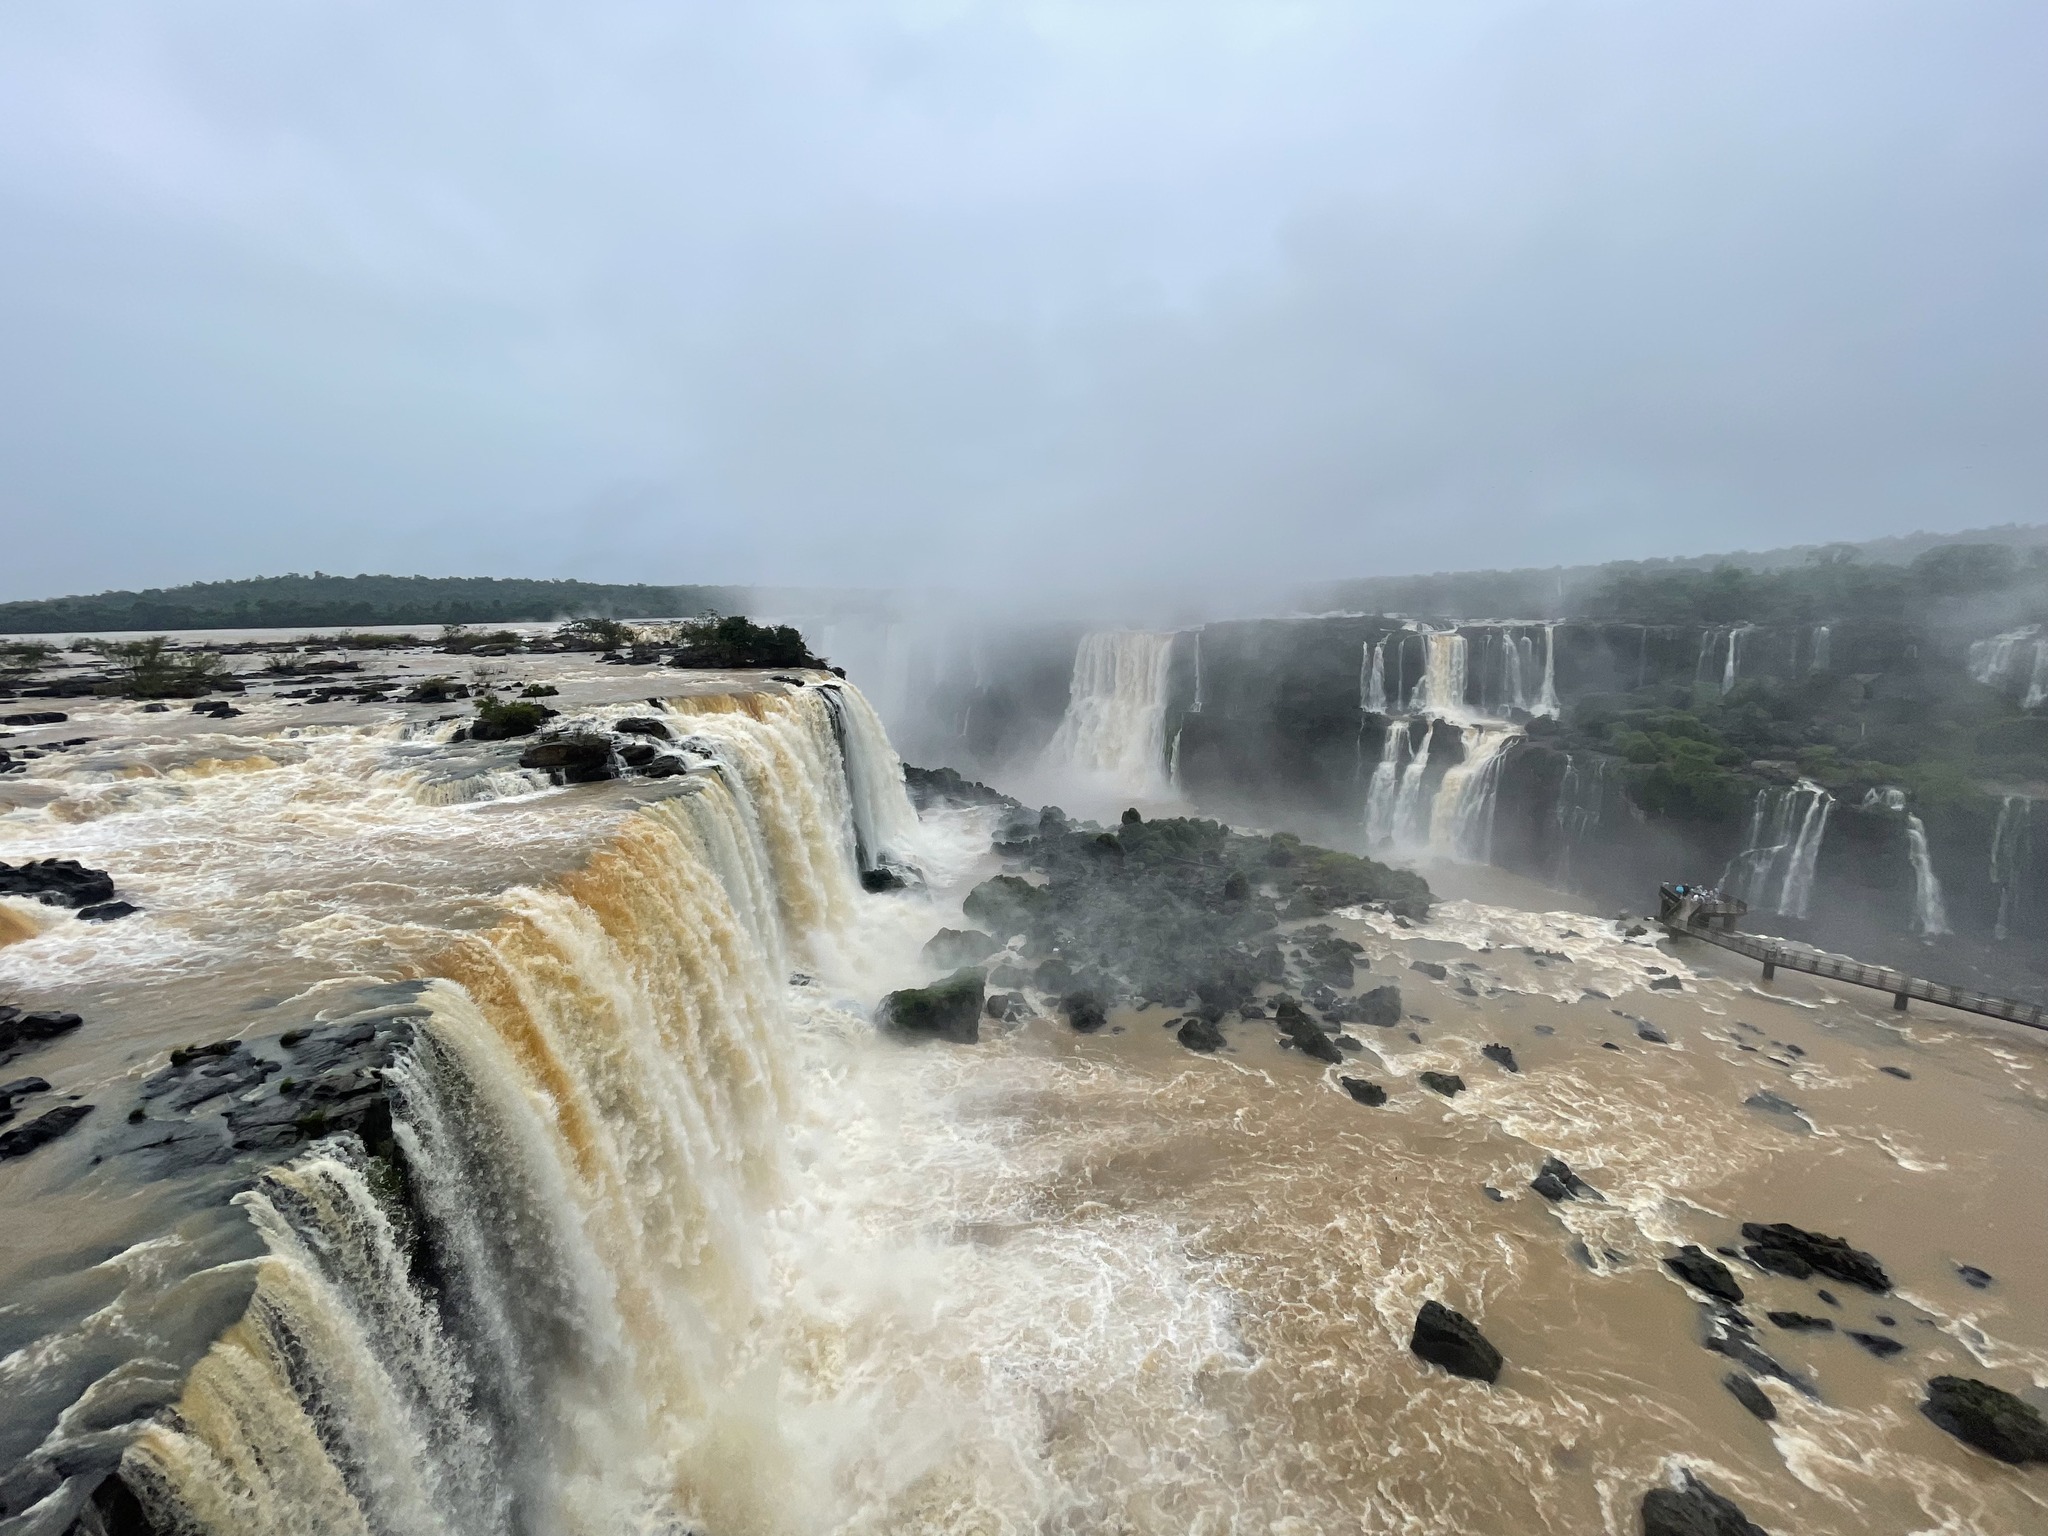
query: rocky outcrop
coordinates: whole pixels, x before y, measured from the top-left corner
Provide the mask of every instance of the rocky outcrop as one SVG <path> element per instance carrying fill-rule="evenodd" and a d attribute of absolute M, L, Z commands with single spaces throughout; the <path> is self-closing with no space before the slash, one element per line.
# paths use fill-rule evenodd
<path fill-rule="evenodd" d="M 1482 1047 L 1481 1055 L 1510 1073 L 1519 1074 L 1520 1068 L 1511 1048 L 1505 1044 L 1493 1043 Z"/>
<path fill-rule="evenodd" d="M 0 1162 L 28 1155 L 71 1131 L 93 1111 L 94 1105 L 82 1103 L 60 1106 L 34 1119 L 0 1132 Z"/>
<path fill-rule="evenodd" d="M 1352 1077 L 1340 1077 L 1339 1084 L 1353 1100 L 1368 1107 L 1381 1107 L 1387 1102 L 1388 1096 L 1385 1088 L 1370 1080 Z"/>
<path fill-rule="evenodd" d="M 12 1005 L 0 1004 L 0 1063 L 10 1060 L 25 1048 L 48 1041 L 78 1028 L 83 1022 L 78 1014 L 66 1012 L 29 1012 Z"/>
<path fill-rule="evenodd" d="M 1104 999 L 1093 989 L 1078 989 L 1067 993 L 1060 999 L 1060 1008 L 1075 1031 L 1082 1033 L 1093 1033 L 1103 1028 L 1107 1021 L 1107 1012 Z"/>
<path fill-rule="evenodd" d="M 1465 1091 L 1466 1084 L 1460 1075 L 1431 1070 L 1418 1073 L 1418 1083 L 1432 1091 L 1448 1098 Z"/>
<path fill-rule="evenodd" d="M 903 989 L 887 994 L 877 1008 L 876 1021 L 884 1031 L 908 1039 L 942 1039 L 965 1044 L 978 1044 L 985 980 L 983 971 L 968 966 L 927 987 Z"/>
<path fill-rule="evenodd" d="M 1785 1223 L 1744 1223 L 1741 1230 L 1746 1242 L 1743 1254 L 1761 1269 L 1802 1280 L 1816 1273 L 1877 1293 L 1889 1292 L 1892 1283 L 1879 1262 L 1870 1254 L 1854 1248 L 1843 1239 L 1807 1231 Z"/>
<path fill-rule="evenodd" d="M 1212 1053 L 1224 1048 L 1227 1040 L 1217 1023 L 1198 1017 L 1191 1017 L 1182 1021 L 1176 1033 L 1177 1042 L 1189 1049 L 1201 1053 Z"/>
<path fill-rule="evenodd" d="M 1928 1419 L 1948 1433 L 1994 1458 L 2013 1464 L 2048 1461 L 2048 1426 L 2039 1410 L 2009 1392 L 1977 1379 L 1945 1375 L 1931 1379 L 1921 1411 Z"/>
<path fill-rule="evenodd" d="M 1722 1378 L 1723 1387 L 1748 1411 L 1761 1421 L 1774 1421 L 1778 1413 L 1775 1404 L 1753 1378 L 1738 1372 L 1730 1372 Z"/>
<path fill-rule="evenodd" d="M 1585 1181 L 1561 1159 L 1552 1156 L 1544 1160 L 1529 1187 L 1551 1202 L 1560 1202 L 1567 1199 L 1579 1199 L 1601 1202 L 1605 1197 L 1598 1190 Z"/>
<path fill-rule="evenodd" d="M 1640 1508 L 1642 1536 L 1767 1536 L 1766 1532 L 1751 1522 L 1736 1504 L 1707 1487 L 1688 1471 L 1680 1488 L 1655 1488 L 1645 1493 Z"/>
<path fill-rule="evenodd" d="M 997 940 L 982 931 L 942 928 L 924 945 L 922 953 L 926 961 L 936 967 L 949 970 L 979 963 L 1001 948 Z"/>
<path fill-rule="evenodd" d="M 1496 1381 L 1504 1361 L 1501 1354 L 1468 1318 L 1432 1299 L 1425 1301 L 1418 1314 L 1410 1340 L 1410 1349 L 1415 1355 L 1458 1376 L 1490 1383 Z"/>
<path fill-rule="evenodd" d="M 17 867 L 0 862 L 0 895 L 30 897 L 45 905 L 81 909 L 112 901 L 115 894 L 114 881 L 105 871 L 90 869 L 75 860 L 61 859 L 32 860 Z"/>
<path fill-rule="evenodd" d="M 1742 1289 L 1726 1265 L 1696 1245 L 1686 1245 L 1675 1255 L 1667 1256 L 1663 1261 L 1664 1266 L 1691 1287 L 1712 1298 L 1732 1304 L 1740 1303 L 1745 1297 Z"/>
<path fill-rule="evenodd" d="M 1341 1063 L 1342 1053 L 1331 1037 L 1299 1010 L 1291 1014 L 1281 1016 L 1275 1021 L 1289 1042 L 1306 1056 L 1331 1064 Z"/>
<path fill-rule="evenodd" d="M 1402 994 L 1397 986 L 1384 985 L 1360 994 L 1341 1008 L 1339 1021 L 1381 1028 L 1392 1028 L 1401 1022 L 1403 1011 Z"/>
<path fill-rule="evenodd" d="M 610 737 L 587 733 L 578 733 L 547 737 L 527 747 L 520 756 L 519 763 L 522 768 L 545 770 L 557 785 L 582 784 L 618 778 L 619 770 Z"/>

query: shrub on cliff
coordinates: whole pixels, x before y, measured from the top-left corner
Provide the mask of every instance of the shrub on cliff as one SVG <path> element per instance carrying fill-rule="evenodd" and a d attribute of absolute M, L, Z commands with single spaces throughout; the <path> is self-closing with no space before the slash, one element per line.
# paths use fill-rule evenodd
<path fill-rule="evenodd" d="M 791 626 L 759 626 L 743 616 L 731 616 L 688 630 L 670 664 L 676 667 L 710 669 L 824 668 L 824 661 L 810 654 L 802 634 Z"/>

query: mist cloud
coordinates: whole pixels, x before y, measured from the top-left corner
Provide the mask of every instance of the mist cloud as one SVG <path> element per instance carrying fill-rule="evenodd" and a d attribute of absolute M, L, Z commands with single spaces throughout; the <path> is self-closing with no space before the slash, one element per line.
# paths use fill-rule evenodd
<path fill-rule="evenodd" d="M 2048 374 L 2048 135 L 2038 80 L 2048 16 L 2037 4 L 759 4 L 44 4 L 0 17 L 0 597 L 300 569 L 1005 587 L 1048 579 L 1297 579 L 1764 545 L 2044 517 Z"/>

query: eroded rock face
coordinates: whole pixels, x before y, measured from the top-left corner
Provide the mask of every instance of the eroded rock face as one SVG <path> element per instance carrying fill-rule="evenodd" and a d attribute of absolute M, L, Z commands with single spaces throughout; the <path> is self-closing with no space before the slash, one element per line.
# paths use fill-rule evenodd
<path fill-rule="evenodd" d="M 25 1156 L 67 1134 L 92 1113 L 94 1106 L 90 1104 L 74 1104 L 57 1107 L 33 1119 L 0 1132 L 0 1162 Z"/>
<path fill-rule="evenodd" d="M 1928 1419 L 1948 1433 L 1995 1458 L 2015 1465 L 2048 1460 L 2048 1424 L 2037 1409 L 2005 1390 L 1973 1378 L 1940 1375 L 1928 1383 L 1928 1395 L 1920 1410 Z"/>
<path fill-rule="evenodd" d="M 1202 1053 L 1212 1053 L 1222 1049 L 1227 1042 L 1217 1023 L 1198 1017 L 1190 1017 L 1183 1021 L 1176 1033 L 1176 1038 L 1180 1044 L 1191 1050 Z"/>
<path fill-rule="evenodd" d="M 982 1013 L 985 979 L 983 971 L 969 967 L 960 969 L 928 987 L 903 989 L 885 995 L 876 1013 L 877 1023 L 887 1032 L 908 1038 L 938 1038 L 971 1045 L 979 1042 L 979 1021 Z"/>
<path fill-rule="evenodd" d="M 977 964 L 1001 948 L 997 940 L 982 931 L 941 928 L 923 947 L 924 958 L 936 967 L 954 968 Z"/>
<path fill-rule="evenodd" d="M 557 784 L 576 784 L 597 782 L 618 777 L 618 770 L 610 738 L 597 735 L 577 734 L 547 737 L 533 743 L 522 752 L 519 761 L 521 767 L 548 771 Z"/>
<path fill-rule="evenodd" d="M 0 1063 L 9 1060 L 26 1048 L 55 1038 L 78 1028 L 83 1022 L 78 1014 L 66 1012 L 28 1012 L 12 1005 L 0 1005 Z"/>
<path fill-rule="evenodd" d="M 1762 1529 L 1750 1521 L 1738 1506 L 1686 1473 L 1682 1489 L 1658 1488 L 1647 1491 L 1641 1503 L 1642 1536 L 1768 1536 Z"/>
<path fill-rule="evenodd" d="M 1460 1376 L 1491 1383 L 1496 1380 L 1504 1361 L 1501 1354 L 1468 1318 L 1432 1299 L 1425 1302 L 1418 1314 L 1410 1342 L 1411 1351 L 1420 1358 Z"/>
<path fill-rule="evenodd" d="M 1761 1268 L 1801 1280 L 1816 1272 L 1876 1293 L 1889 1292 L 1892 1284 L 1877 1258 L 1851 1246 L 1843 1239 L 1808 1231 L 1783 1223 L 1744 1223 L 1741 1230 L 1748 1244 L 1743 1253 Z"/>

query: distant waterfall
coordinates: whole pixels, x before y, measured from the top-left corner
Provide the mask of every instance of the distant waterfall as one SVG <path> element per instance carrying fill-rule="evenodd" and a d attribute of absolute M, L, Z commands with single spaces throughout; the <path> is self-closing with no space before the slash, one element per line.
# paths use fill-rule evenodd
<path fill-rule="evenodd" d="M 1362 712 L 1385 714 L 1388 710 L 1385 673 L 1385 640 L 1377 642 L 1368 642 L 1363 645 L 1360 708 Z"/>
<path fill-rule="evenodd" d="M 1419 847 L 1427 844 L 1431 823 L 1429 804 L 1425 794 L 1428 765 L 1438 723 L 1433 720 L 1428 724 L 1420 747 L 1414 750 L 1401 773 L 1396 795 L 1392 836 L 1397 843 L 1411 847 Z"/>
<path fill-rule="evenodd" d="M 1527 711 L 1530 707 L 1526 679 L 1530 670 L 1531 644 L 1527 637 L 1509 633 L 1504 635 L 1504 679 L 1506 702 L 1510 707 Z"/>
<path fill-rule="evenodd" d="M 1725 694 L 1733 690 L 1738 678 L 1740 652 L 1743 639 L 1754 626 L 1743 624 L 1734 626 L 1728 633 L 1726 653 L 1720 692 Z"/>
<path fill-rule="evenodd" d="M 1555 646 L 1556 624 L 1544 626 L 1544 669 L 1539 697 L 1531 712 L 1535 714 L 1555 718 L 1562 712 L 1555 686 Z"/>
<path fill-rule="evenodd" d="M 1930 849 L 1924 822 L 1909 810 L 1905 791 L 1896 787 L 1887 787 L 1881 790 L 1874 788 L 1867 793 L 1863 803 L 1866 808 L 1876 806 L 1902 815 L 1905 823 L 1908 857 L 1914 880 L 1914 900 L 1913 931 L 1924 936 L 1946 935 L 1951 932 L 1942 887 L 1932 864 Z"/>
<path fill-rule="evenodd" d="M 1198 715 L 1203 712 L 1203 684 L 1201 651 L 1202 629 L 1196 628 L 1193 633 L 1193 696 L 1189 712 Z"/>
<path fill-rule="evenodd" d="M 1520 738 L 1520 732 L 1507 726 L 1474 724 L 1461 727 L 1465 758 L 1444 773 L 1430 810 L 1429 847 L 1435 855 L 1463 862 L 1484 863 L 1490 859 L 1495 802 L 1500 768 L 1505 751 Z"/>
<path fill-rule="evenodd" d="M 1168 775 L 1166 725 L 1174 634 L 1124 631 L 1091 633 L 1080 642 L 1073 668 L 1068 705 L 1044 757 L 1051 766 L 1114 780 L 1120 792 L 1163 799 L 1173 791 Z"/>
<path fill-rule="evenodd" d="M 1831 626 L 1823 624 L 1815 627 L 1812 638 L 1812 653 L 1808 666 L 1808 671 L 1825 671 L 1830 669 L 1831 641 Z"/>
<path fill-rule="evenodd" d="M 2024 669 L 2026 685 L 2020 707 L 2033 709 L 2048 701 L 2048 637 L 2044 637 L 2041 625 L 2031 625 L 1972 643 L 1968 648 L 1967 663 L 1969 672 L 1978 683 L 1993 687 L 2009 687 L 2017 681 Z"/>
<path fill-rule="evenodd" d="M 1411 703 L 1412 712 L 1431 714 L 1441 719 L 1460 720 L 1466 717 L 1468 643 L 1465 637 L 1455 630 L 1425 633 L 1424 670 L 1422 680 Z"/>
<path fill-rule="evenodd" d="M 1381 756 L 1368 785 L 1364 820 L 1366 845 L 1374 849 L 1392 841 L 1396 830 L 1401 767 L 1408 747 L 1409 737 L 1407 722 L 1388 721 Z"/>
<path fill-rule="evenodd" d="M 1572 889 L 1580 846 L 1597 835 L 1607 810 L 1610 782 L 1618 761 L 1603 754 L 1567 754 L 1552 817 L 1557 829 L 1558 853 L 1551 881 L 1561 889 Z"/>
<path fill-rule="evenodd" d="M 391 1074 L 400 1170 L 348 1135 L 317 1142 L 239 1199 L 264 1242 L 251 1302 L 188 1376 L 179 1399 L 128 1448 L 123 1471 L 158 1528 L 230 1536 L 297 1532 L 387 1536 L 518 1536 L 531 1532 L 829 1529 L 835 1486 L 854 1470 L 821 1453 L 814 1422 L 763 1397 L 760 1360 L 800 1356 L 817 1320 L 789 1300 L 842 1262 L 832 1245 L 801 1246 L 781 1213 L 798 1160 L 797 1106 L 816 1086 L 791 1057 L 784 976 L 847 943 L 860 902 L 853 786 L 820 689 L 671 702 L 690 727 L 688 751 L 717 765 L 626 820 L 603 852 L 550 887 L 513 890 L 494 929 L 449 935 L 412 1051 Z M 851 1389 L 834 1411 L 865 1417 L 880 1408 Z M 868 811 L 878 828 L 899 823 L 907 803 Z"/>
<path fill-rule="evenodd" d="M 1989 869 L 1991 883 L 2000 895 L 1994 934 L 2000 941 L 2007 939 L 2020 917 L 2022 908 L 2022 885 L 2031 857 L 2031 799 L 2016 794 L 2003 797 L 1990 848 Z"/>
<path fill-rule="evenodd" d="M 1835 799 L 1812 780 L 1801 779 L 1795 787 L 1759 789 L 1754 803 L 1745 848 L 1735 859 L 1722 880 L 1736 896 L 1758 909 L 1798 918 L 1808 916 L 1818 856 Z"/>
<path fill-rule="evenodd" d="M 1695 668 L 1695 684 L 1705 683 L 1708 675 L 1708 668 L 1715 642 L 1719 632 L 1711 628 L 1702 633 Z"/>

